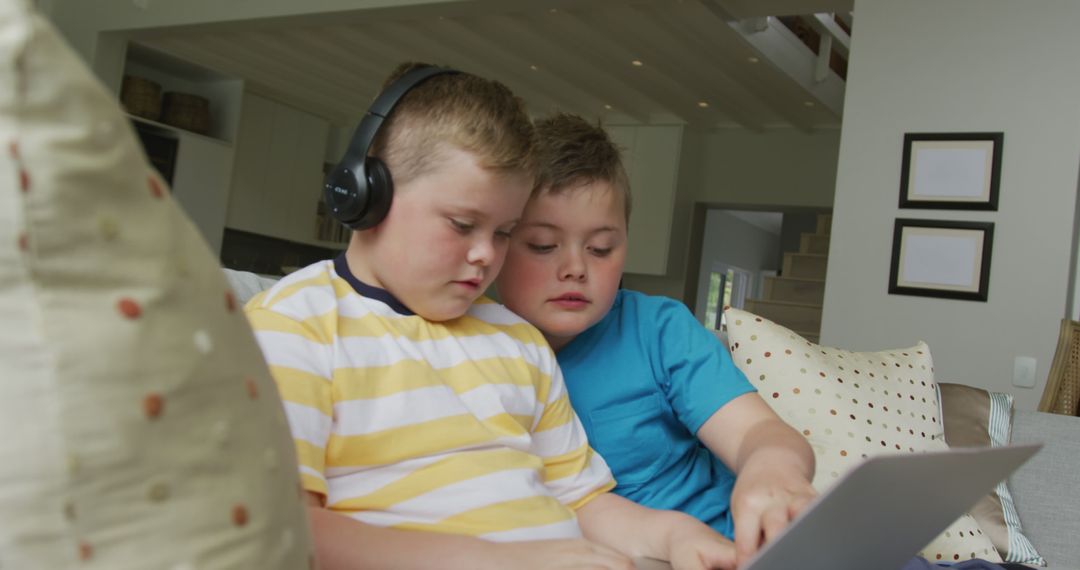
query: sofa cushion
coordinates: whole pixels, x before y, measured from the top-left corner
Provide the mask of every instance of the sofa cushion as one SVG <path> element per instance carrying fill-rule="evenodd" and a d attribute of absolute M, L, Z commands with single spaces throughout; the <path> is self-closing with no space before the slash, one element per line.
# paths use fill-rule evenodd
<path fill-rule="evenodd" d="M 909 348 L 877 352 L 855 352 L 817 345 L 766 319 L 741 310 L 725 309 L 730 351 L 735 362 L 779 416 L 805 436 L 814 451 L 817 469 L 813 483 L 818 492 L 823 491 L 865 459 L 876 455 L 946 450 L 930 353 L 924 342 Z M 971 516 L 964 514 L 919 553 L 929 560 L 949 562 L 977 558 L 1000 563 L 999 554 Z"/>
<path fill-rule="evenodd" d="M 1025 532 L 1051 569 L 1063 567 L 1080 568 L 1080 502 L 1080 418 L 1025 410 L 1015 410 L 1013 420 L 1012 443 L 1042 443 L 1044 448 L 1010 477 L 1009 484 Z"/>
<path fill-rule="evenodd" d="M 27 0 L 0 0 L 0 323 L 0 505 L 0 568 L 217 569 L 235 568 L 296 569 L 311 565 L 310 539 L 295 466 L 295 454 L 276 389 L 238 303 L 226 285 L 216 259 L 142 155 L 132 129 L 112 96 L 98 83 L 45 19 L 32 12 Z"/>
<path fill-rule="evenodd" d="M 246 271 L 240 271 L 227 268 L 223 268 L 223 272 L 229 285 L 232 289 L 236 296 L 237 301 L 241 306 L 245 305 L 249 300 L 262 291 L 270 288 L 277 282 L 277 278 L 269 277 Z"/>
<path fill-rule="evenodd" d="M 1008 445 L 1010 438 L 1013 399 L 1011 395 L 958 384 L 940 383 L 939 388 L 945 439 L 950 446 L 967 447 L 983 447 Z M 1003 480 L 995 489 L 981 499 L 970 511 L 982 530 L 987 534 L 1005 561 L 1041 566 L 1046 564 L 1024 533 L 1007 483 Z"/>

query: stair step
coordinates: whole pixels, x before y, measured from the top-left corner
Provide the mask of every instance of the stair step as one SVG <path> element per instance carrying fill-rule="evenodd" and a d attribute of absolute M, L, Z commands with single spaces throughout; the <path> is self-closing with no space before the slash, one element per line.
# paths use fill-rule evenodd
<path fill-rule="evenodd" d="M 799 253 L 828 254 L 830 239 L 830 234 L 820 234 L 802 233 L 800 239 Z"/>
<path fill-rule="evenodd" d="M 824 280 L 826 275 L 827 265 L 827 255 L 818 254 L 798 253 L 788 252 L 784 254 L 782 276 L 793 278 Z"/>
<path fill-rule="evenodd" d="M 747 311 L 772 321 L 794 331 L 820 331 L 822 307 L 820 304 L 814 304 L 794 303 L 756 299 L 748 299 L 744 307 Z"/>
<path fill-rule="evenodd" d="M 783 301 L 797 303 L 816 304 L 820 305 L 823 301 L 825 285 L 825 281 L 816 279 L 801 279 L 778 276 L 765 277 L 762 299 L 773 301 Z"/>
<path fill-rule="evenodd" d="M 832 214 L 817 214 L 816 234 L 831 234 L 831 228 Z"/>

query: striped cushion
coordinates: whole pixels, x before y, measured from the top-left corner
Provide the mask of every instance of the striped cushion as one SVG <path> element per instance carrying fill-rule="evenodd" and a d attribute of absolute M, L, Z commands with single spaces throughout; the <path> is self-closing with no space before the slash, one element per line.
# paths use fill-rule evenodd
<path fill-rule="evenodd" d="M 951 446 L 1001 446 L 1009 443 L 1010 437 L 1013 399 L 1011 395 L 958 384 L 941 383 L 939 387 L 946 442 Z M 1006 481 L 1002 481 L 993 491 L 982 499 L 970 512 L 1001 554 L 1005 561 L 1041 566 L 1047 564 L 1024 534 Z"/>

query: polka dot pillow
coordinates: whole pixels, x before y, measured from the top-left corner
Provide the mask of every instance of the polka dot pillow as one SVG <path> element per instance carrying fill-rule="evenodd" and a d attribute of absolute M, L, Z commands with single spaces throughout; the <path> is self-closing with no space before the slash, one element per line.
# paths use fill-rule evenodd
<path fill-rule="evenodd" d="M 310 542 L 291 441 L 278 395 L 246 321 L 213 255 L 148 165 L 118 104 L 94 79 L 46 21 L 32 11 L 27 0 L 0 0 L 0 322 L 0 550 L 0 568 L 49 568 L 199 570 L 248 568 L 294 570 L 312 565 Z"/>
<path fill-rule="evenodd" d="M 786 328 L 747 312 L 730 308 L 725 310 L 729 348 L 736 364 L 756 387 L 761 395 L 783 419 L 806 437 L 814 451 L 817 467 L 813 485 L 820 493 L 865 459 L 876 455 L 946 450 L 930 351 L 924 342 L 906 349 L 877 352 L 853 352 L 812 344 Z M 953 562 L 975 558 L 996 562 L 1002 561 L 989 539 L 970 516 L 964 515 L 928 545 L 920 554 L 929 560 Z"/>

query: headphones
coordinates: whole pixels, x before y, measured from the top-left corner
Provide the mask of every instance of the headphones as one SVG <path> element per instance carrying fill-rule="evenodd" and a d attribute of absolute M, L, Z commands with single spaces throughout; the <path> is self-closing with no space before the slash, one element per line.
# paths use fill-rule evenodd
<path fill-rule="evenodd" d="M 412 70 L 395 81 L 381 92 L 359 123 L 344 155 L 324 181 L 323 198 L 333 217 L 353 230 L 362 230 L 370 228 L 381 222 L 389 211 L 393 195 L 393 184 L 391 174 L 383 161 L 376 157 L 368 156 L 371 145 L 383 122 L 395 106 L 408 91 L 430 78 L 438 75 L 461 73 L 454 69 L 432 66 L 426 66 Z"/>

